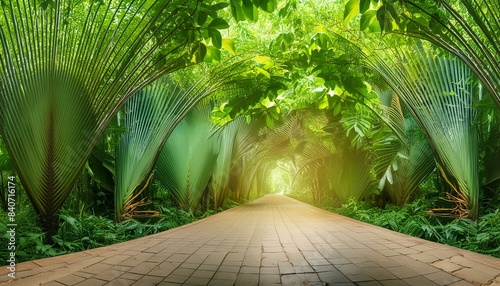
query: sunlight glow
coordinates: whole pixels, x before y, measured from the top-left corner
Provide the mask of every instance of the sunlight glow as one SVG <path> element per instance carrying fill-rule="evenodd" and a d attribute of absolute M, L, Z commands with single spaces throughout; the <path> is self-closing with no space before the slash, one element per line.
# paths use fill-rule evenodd
<path fill-rule="evenodd" d="M 271 170 L 270 175 L 268 178 L 267 182 L 269 189 L 270 193 L 285 195 L 291 192 L 291 184 L 293 180 L 293 168 L 290 162 L 286 160 L 277 160 L 275 164 Z"/>

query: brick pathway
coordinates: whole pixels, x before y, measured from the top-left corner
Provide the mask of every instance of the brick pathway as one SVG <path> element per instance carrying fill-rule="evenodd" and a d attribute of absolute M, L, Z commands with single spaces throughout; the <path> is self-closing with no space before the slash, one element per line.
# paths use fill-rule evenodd
<path fill-rule="evenodd" d="M 0 285 L 88 285 L 92 286 L 107 285 L 344 285 L 500 285 L 500 259 L 493 258 L 407 236 L 327 212 L 280 195 L 269 195 L 255 201 L 190 224 L 158 234 L 120 244 L 68 255 L 17 264 L 16 280 L 9 281 L 5 267 L 0 270 Z"/>

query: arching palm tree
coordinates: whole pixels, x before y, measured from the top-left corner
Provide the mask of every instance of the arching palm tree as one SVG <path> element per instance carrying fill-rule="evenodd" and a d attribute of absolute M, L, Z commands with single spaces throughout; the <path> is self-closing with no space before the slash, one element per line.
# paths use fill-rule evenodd
<path fill-rule="evenodd" d="M 472 103 L 479 96 L 473 86 L 472 72 L 466 65 L 457 59 L 436 57 L 421 47 L 412 52 L 402 53 L 401 61 L 392 66 L 382 59 L 375 56 L 365 58 L 368 65 L 381 74 L 394 91 L 401 99 L 426 136 L 427 140 L 437 159 L 437 165 L 443 175 L 454 191 L 448 198 L 457 204 L 455 209 L 451 210 L 454 215 L 465 216 L 475 219 L 478 215 L 479 193 L 478 162 L 478 133 L 475 121 L 476 113 Z"/>
<path fill-rule="evenodd" d="M 210 110 L 203 106 L 201 109 L 195 108 L 179 123 L 169 137 L 159 155 L 156 165 L 156 176 L 159 180 L 172 194 L 183 210 L 187 211 L 194 214 L 208 185 L 218 153 L 217 138 L 211 136 L 213 132 L 214 125 L 209 121 Z"/>
<path fill-rule="evenodd" d="M 39 2 L 41 1 L 2 1 L 0 25 L 0 119 L 2 135 L 23 186 L 41 218 L 44 227 L 51 235 L 57 230 L 57 214 L 82 170 L 95 143 L 114 115 L 127 99 L 143 87 L 162 75 L 185 66 L 182 48 L 186 43 L 187 37 L 184 28 L 188 26 L 197 4 L 187 0 L 161 1 L 132 0 L 128 1 L 81 1 L 60 0 Z"/>

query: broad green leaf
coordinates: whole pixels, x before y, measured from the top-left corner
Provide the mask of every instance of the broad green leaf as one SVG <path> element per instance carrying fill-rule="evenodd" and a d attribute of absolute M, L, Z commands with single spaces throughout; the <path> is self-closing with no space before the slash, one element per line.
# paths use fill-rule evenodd
<path fill-rule="evenodd" d="M 260 8 L 263 10 L 267 12 L 271 13 L 275 11 L 278 5 L 278 1 L 276 0 L 261 0 L 259 4 L 255 6 L 261 7 Z"/>
<path fill-rule="evenodd" d="M 229 3 L 221 2 L 219 3 L 215 3 L 217 4 L 212 5 L 212 8 L 216 11 L 223 9 L 229 6 L 230 5 Z"/>
<path fill-rule="evenodd" d="M 375 10 L 371 10 L 362 14 L 360 21 L 360 30 L 363 31 L 370 27 L 375 21 L 376 23 L 377 17 L 376 19 L 377 11 Z"/>
<path fill-rule="evenodd" d="M 362 15 L 363 14 L 370 8 L 371 0 L 359 0 L 359 11 Z"/>
<path fill-rule="evenodd" d="M 203 26 L 201 25 L 205 24 L 208 18 L 208 14 L 202 11 L 200 11 L 198 17 L 197 21 L 198 25 Z"/>
<path fill-rule="evenodd" d="M 360 0 L 349 0 L 345 6 L 344 15 L 344 23 L 347 24 L 353 17 L 357 16 L 360 12 Z"/>
<path fill-rule="evenodd" d="M 229 25 L 226 20 L 225 20 L 221 18 L 216 18 L 212 20 L 208 26 L 208 28 L 222 29 L 226 29 L 229 28 Z"/>
<path fill-rule="evenodd" d="M 383 5 L 377 10 L 376 17 L 382 32 L 385 31 L 387 22 L 387 17 L 389 17 L 389 14 L 385 8 L 385 5 Z"/>
<path fill-rule="evenodd" d="M 269 127 L 271 129 L 275 128 L 274 127 L 274 121 L 272 117 L 268 114 L 266 116 L 266 123 L 267 127 Z"/>
<path fill-rule="evenodd" d="M 339 113 L 340 115 L 340 113 L 342 109 L 342 105 L 340 101 L 337 101 L 337 102 L 333 108 L 333 116 L 337 116 Z"/>
<path fill-rule="evenodd" d="M 328 99 L 329 95 L 327 93 L 326 96 L 325 94 L 320 102 L 319 101 L 318 108 L 321 109 L 327 109 L 329 106 L 329 101 Z"/>
<path fill-rule="evenodd" d="M 234 47 L 234 41 L 233 39 L 229 39 L 225 38 L 223 39 L 222 40 L 222 48 L 231 53 L 233 56 L 237 54 L 236 53 Z"/>
<path fill-rule="evenodd" d="M 211 37 L 213 46 L 214 46 L 219 49 L 222 47 L 222 38 L 221 34 L 217 29 L 209 28 L 208 30 L 210 37 Z"/>
<path fill-rule="evenodd" d="M 207 48 L 207 52 L 204 58 L 204 61 L 208 63 L 215 63 L 220 62 L 220 50 L 217 48 L 213 46 L 208 46 Z"/>
<path fill-rule="evenodd" d="M 257 21 L 258 17 L 258 12 L 257 7 L 254 6 L 251 0 L 241 0 L 243 5 L 242 4 L 242 9 L 245 15 L 249 20 L 253 21 Z"/>
<path fill-rule="evenodd" d="M 244 21 L 246 18 L 244 11 L 243 12 L 242 1 L 240 0 L 230 0 L 231 13 L 236 20 L 237 21 Z"/>
<path fill-rule="evenodd" d="M 192 60 L 193 63 L 198 63 L 203 61 L 207 53 L 207 48 L 205 44 L 201 42 L 198 45 L 198 47 L 194 53 Z"/>

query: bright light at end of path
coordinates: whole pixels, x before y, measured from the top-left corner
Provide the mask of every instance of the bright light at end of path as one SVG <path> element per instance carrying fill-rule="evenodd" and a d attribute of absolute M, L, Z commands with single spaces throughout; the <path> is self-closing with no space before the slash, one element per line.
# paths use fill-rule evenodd
<path fill-rule="evenodd" d="M 277 194 L 283 195 L 289 193 L 290 191 L 292 179 L 293 179 L 292 174 L 293 173 L 289 165 L 278 160 L 276 166 L 272 169 L 268 178 L 268 184 L 269 188 L 272 193 Z"/>

